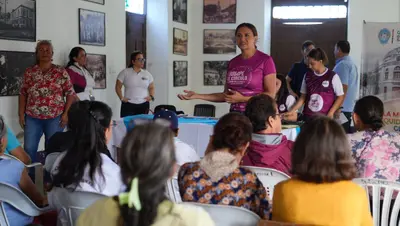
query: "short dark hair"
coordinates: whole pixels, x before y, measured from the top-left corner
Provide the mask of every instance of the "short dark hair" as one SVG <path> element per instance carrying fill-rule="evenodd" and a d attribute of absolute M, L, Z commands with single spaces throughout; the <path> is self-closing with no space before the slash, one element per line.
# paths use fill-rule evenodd
<path fill-rule="evenodd" d="M 369 126 L 372 130 L 376 131 L 382 128 L 384 124 L 383 121 L 384 109 L 384 105 L 383 103 L 378 97 L 374 96 L 365 96 L 357 101 L 354 108 L 354 113 L 356 113 L 364 124 Z"/>
<path fill-rule="evenodd" d="M 303 42 L 302 46 L 302 50 L 304 50 L 310 46 L 312 45 L 315 46 L 315 43 L 314 42 L 310 40 L 307 40 Z"/>
<path fill-rule="evenodd" d="M 245 113 L 246 116 L 248 117 L 252 124 L 253 128 L 253 132 L 255 133 L 259 132 L 268 128 L 266 122 L 269 118 L 270 117 L 277 117 L 277 105 L 275 101 L 269 96 L 264 94 L 260 94 L 260 95 L 253 96 L 248 102 L 246 106 Z"/>
<path fill-rule="evenodd" d="M 235 35 L 237 34 L 240 28 L 245 27 L 249 28 L 252 32 L 254 36 L 258 36 L 258 33 L 256 28 L 253 24 L 249 23 L 240 23 L 242 24 L 238 25 L 235 31 Z"/>
<path fill-rule="evenodd" d="M 304 124 L 299 135 L 296 139 L 292 152 L 292 173 L 301 180 L 314 183 L 321 183 L 334 182 L 344 180 L 353 180 L 357 175 L 357 171 L 351 153 L 351 148 L 344 130 L 336 121 L 325 116 L 316 116 Z"/>
<path fill-rule="evenodd" d="M 137 55 L 142 54 L 142 55 L 144 54 L 140 51 L 135 51 L 131 54 L 130 58 L 130 62 L 129 67 L 133 67 L 133 65 L 132 61 L 136 60 Z"/>
<path fill-rule="evenodd" d="M 242 114 L 238 113 L 229 113 L 220 118 L 214 128 L 212 144 L 214 150 L 216 150 L 228 148 L 232 154 L 236 154 L 238 152 L 239 148 L 251 141 L 252 133 L 252 125 L 250 121 L 247 117 Z"/>
<path fill-rule="evenodd" d="M 342 41 L 338 41 L 336 44 L 336 45 L 342 52 L 346 54 L 350 53 L 350 44 L 349 42 L 345 40 L 340 40 Z"/>
<path fill-rule="evenodd" d="M 318 61 L 323 61 L 321 62 L 325 65 L 329 64 L 329 60 L 327 56 L 327 55 L 323 49 L 319 48 L 315 48 L 308 53 L 308 57 Z"/>

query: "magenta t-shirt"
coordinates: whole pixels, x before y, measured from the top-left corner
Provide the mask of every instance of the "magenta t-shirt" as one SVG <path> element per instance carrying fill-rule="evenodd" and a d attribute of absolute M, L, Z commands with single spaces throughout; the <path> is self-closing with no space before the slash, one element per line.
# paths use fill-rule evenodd
<path fill-rule="evenodd" d="M 276 73 L 275 65 L 272 57 L 258 50 L 251 58 L 243 59 L 240 54 L 234 58 L 229 62 L 227 74 L 226 79 L 226 84 L 227 88 L 241 93 L 244 96 L 253 96 L 258 94 L 264 92 L 264 86 L 263 82 L 266 75 Z M 244 112 L 247 103 L 235 103 L 231 105 L 231 111 L 235 111 Z"/>

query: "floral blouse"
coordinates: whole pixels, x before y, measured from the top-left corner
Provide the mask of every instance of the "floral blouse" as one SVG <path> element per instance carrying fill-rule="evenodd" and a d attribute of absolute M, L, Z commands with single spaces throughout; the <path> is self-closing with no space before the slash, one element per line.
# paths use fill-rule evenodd
<path fill-rule="evenodd" d="M 215 181 L 202 169 L 201 162 L 195 162 L 193 163 L 187 163 L 181 166 L 178 176 L 178 181 L 182 200 L 188 202 L 197 202 L 207 204 L 216 204 L 237 206 L 242 207 L 254 212 L 264 219 L 269 219 L 270 205 L 265 188 L 254 173 L 247 169 L 241 167 L 237 167 L 230 173 Z"/>
<path fill-rule="evenodd" d="M 374 178 L 400 182 L 400 134 L 396 133 L 392 133 L 382 130 L 376 131 L 368 130 L 349 135 L 349 139 L 351 144 L 354 158 L 361 178 Z"/>
<path fill-rule="evenodd" d="M 64 97 L 66 96 L 75 95 L 69 76 L 65 69 L 59 66 L 54 65 L 45 73 L 42 72 L 38 65 L 28 68 L 25 72 L 21 89 L 20 94 L 26 96 L 26 106 L 25 113 L 33 118 L 44 119 L 48 119 L 55 118 L 63 113 L 65 105 Z"/>

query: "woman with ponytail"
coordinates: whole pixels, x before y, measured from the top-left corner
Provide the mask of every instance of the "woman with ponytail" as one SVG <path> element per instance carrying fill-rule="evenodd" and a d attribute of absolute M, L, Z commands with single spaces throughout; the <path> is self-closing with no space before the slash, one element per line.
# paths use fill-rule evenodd
<path fill-rule="evenodd" d="M 400 154 L 400 134 L 388 132 L 383 129 L 384 124 L 383 121 L 384 109 L 383 102 L 378 97 L 372 96 L 365 96 L 357 101 L 355 105 L 353 116 L 355 127 L 359 132 L 349 135 L 353 153 L 359 173 L 361 178 L 374 178 L 400 182 L 400 162 L 398 158 Z"/>
<path fill-rule="evenodd" d="M 156 121 L 140 125 L 136 125 L 132 131 L 127 134 L 122 144 L 121 151 L 121 173 L 122 179 L 127 188 L 127 192 L 115 197 L 100 200 L 87 209 L 79 218 L 77 222 L 77 226 L 213 226 L 214 224 L 211 219 L 205 211 L 199 208 L 192 206 L 172 203 L 165 195 L 165 185 L 169 177 L 174 174 L 176 164 L 172 130 L 168 126 L 164 126 Z"/>

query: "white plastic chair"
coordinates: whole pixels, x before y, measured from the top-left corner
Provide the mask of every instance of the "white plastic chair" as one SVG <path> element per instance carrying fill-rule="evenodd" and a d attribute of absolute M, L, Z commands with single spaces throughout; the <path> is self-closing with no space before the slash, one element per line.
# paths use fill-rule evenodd
<path fill-rule="evenodd" d="M 33 168 L 35 172 L 35 180 L 34 182 L 39 192 L 43 195 L 44 195 L 44 190 L 43 173 L 43 166 L 42 164 L 38 162 L 36 163 L 32 163 L 28 165 L 26 165 L 20 160 L 14 156 L 12 155 L 7 154 L 3 154 L 0 158 L 8 159 L 12 159 L 21 162 L 27 169 Z"/>
<path fill-rule="evenodd" d="M 103 198 L 108 197 L 101 194 L 89 192 L 77 191 L 70 191 L 66 189 L 62 188 L 53 188 L 51 191 L 53 199 L 51 205 L 57 208 L 58 212 L 58 221 L 57 225 L 63 225 L 74 226 L 76 221 L 80 215 L 84 210 L 95 202 Z"/>
<path fill-rule="evenodd" d="M 45 163 L 44 167 L 47 172 L 51 172 L 52 166 L 53 168 L 54 163 L 60 154 L 60 152 L 53 152 L 55 153 L 51 153 L 46 156 Z"/>
<path fill-rule="evenodd" d="M 182 201 L 182 199 L 179 191 L 179 187 L 178 183 L 177 176 L 175 176 L 169 179 L 168 180 L 166 184 L 166 194 L 169 199 L 173 202 L 177 203 L 181 203 Z"/>
<path fill-rule="evenodd" d="M 368 199 L 370 205 L 372 200 L 372 211 L 374 223 L 375 226 L 383 225 L 394 226 L 399 226 L 397 221 L 400 209 L 400 195 L 398 194 L 393 205 L 392 209 L 390 209 L 392 199 L 394 198 L 392 193 L 396 192 L 396 193 L 400 191 L 400 183 L 385 180 L 368 178 L 359 178 L 352 180 L 356 183 L 363 187 L 366 191 Z M 381 195 L 383 194 L 383 201 L 382 210 L 380 210 Z M 391 211 L 391 216 L 389 220 L 389 213 Z M 379 221 L 382 220 L 382 222 Z"/>
<path fill-rule="evenodd" d="M 193 202 L 183 202 L 186 204 L 198 206 L 203 208 L 210 216 L 216 225 L 231 226 L 257 226 L 258 222 L 260 221 L 260 217 L 256 214 L 244 208 L 234 206 L 224 205 L 217 205 L 205 204 Z"/>
<path fill-rule="evenodd" d="M 51 210 L 52 209 L 48 207 L 44 208 L 40 208 L 35 205 L 24 193 L 11 185 L 4 183 L 0 183 L 0 225 L 4 226 L 8 226 L 10 225 L 7 218 L 4 207 L 4 202 L 9 204 L 23 213 L 29 216 L 33 217 L 38 216 L 42 214 Z"/>
<path fill-rule="evenodd" d="M 290 176 L 280 171 L 274 169 L 268 168 L 255 167 L 245 166 L 241 166 L 248 169 L 254 172 L 257 176 L 264 186 L 271 201 L 273 197 L 273 193 L 275 185 L 282 181 L 284 181 L 291 178 L 290 177 Z"/>

